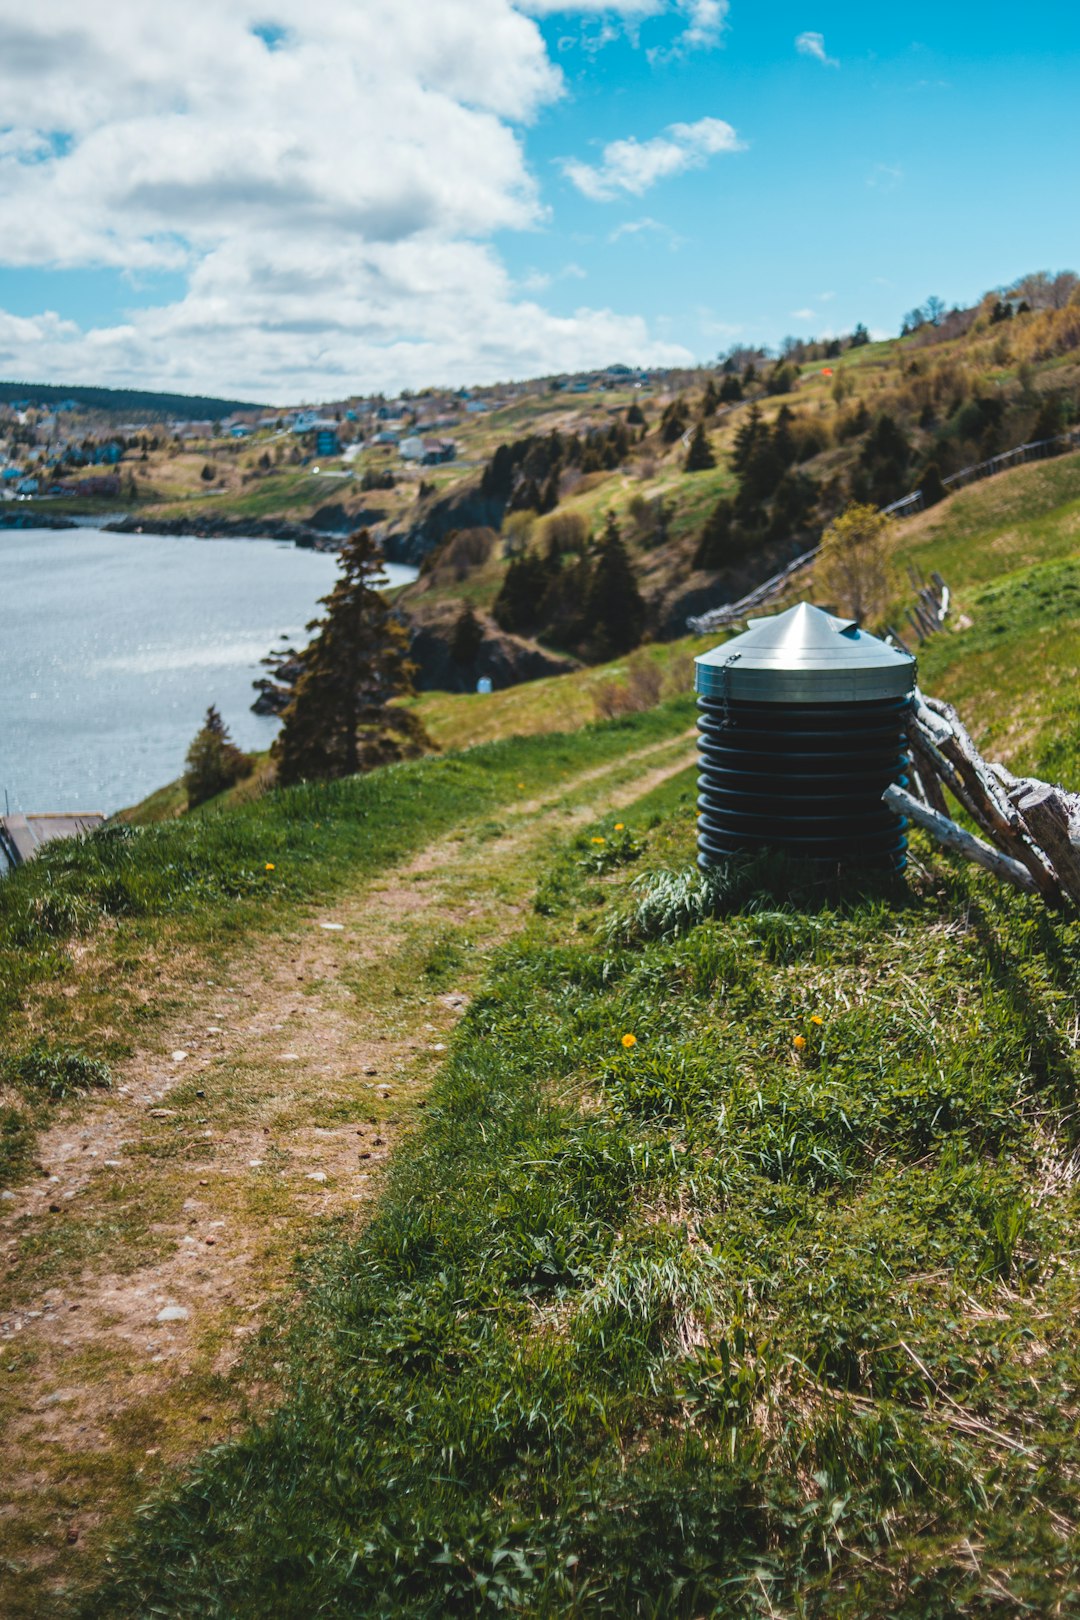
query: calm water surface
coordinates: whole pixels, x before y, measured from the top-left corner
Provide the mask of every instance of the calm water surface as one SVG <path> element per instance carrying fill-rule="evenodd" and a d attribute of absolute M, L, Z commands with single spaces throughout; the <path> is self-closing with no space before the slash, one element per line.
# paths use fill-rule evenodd
<path fill-rule="evenodd" d="M 261 658 L 285 637 L 296 640 L 336 578 L 336 557 L 270 541 L 120 535 L 82 528 L 68 531 L 0 531 L 0 810 L 6 788 L 11 810 L 115 810 L 138 800 L 182 773 L 186 751 L 210 703 L 217 704 L 236 742 L 245 749 L 267 748 L 279 722 L 249 712 Z M 393 584 L 414 578 L 415 570 L 387 565 Z"/>

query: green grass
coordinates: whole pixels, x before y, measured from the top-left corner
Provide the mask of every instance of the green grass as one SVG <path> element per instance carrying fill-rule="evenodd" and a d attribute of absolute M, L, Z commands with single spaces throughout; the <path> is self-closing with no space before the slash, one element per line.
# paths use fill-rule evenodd
<path fill-rule="evenodd" d="M 14 1062 L 41 1036 L 58 1036 L 91 1059 L 113 1060 L 127 1055 L 140 1029 L 171 1011 L 165 992 L 143 1002 L 125 989 L 153 954 L 200 954 L 209 961 L 251 931 L 286 927 L 302 907 L 396 863 L 440 834 L 520 796 L 518 783 L 532 796 L 582 770 L 686 730 L 693 715 L 688 695 L 645 713 L 567 734 L 514 738 L 454 754 L 406 763 L 337 783 L 292 787 L 237 806 L 141 827 L 118 824 L 81 841 L 57 842 L 0 884 L 0 1049 Z M 45 1107 L 4 1086 L 0 1122 L 0 1180 L 22 1175 Z M 78 976 L 73 952 L 89 946 L 98 954 L 93 974 Z"/>
<path fill-rule="evenodd" d="M 555 855 L 528 930 L 502 955 L 459 1032 L 420 1134 L 400 1158 L 376 1220 L 360 1240 L 326 1248 L 282 1352 L 293 1392 L 277 1412 L 151 1503 L 82 1614 L 442 1616 L 446 1614 L 946 1616 L 1049 1612 L 1080 1583 L 1075 1256 L 1080 1230 L 1072 1177 L 1079 1059 L 1067 1025 L 1080 985 L 1080 927 L 919 850 L 911 881 L 837 885 L 791 865 L 736 868 L 687 911 L 662 900 L 691 859 L 692 789 L 684 777 L 623 816 L 637 855 L 606 821 Z"/>
<path fill-rule="evenodd" d="M 1008 570 L 1072 555 L 1080 551 L 1080 455 L 1071 454 L 1048 461 L 1033 463 L 968 487 L 917 518 L 902 521 L 897 527 L 897 554 L 904 562 L 918 563 L 926 574 L 937 569 L 954 590 L 989 583 Z"/>

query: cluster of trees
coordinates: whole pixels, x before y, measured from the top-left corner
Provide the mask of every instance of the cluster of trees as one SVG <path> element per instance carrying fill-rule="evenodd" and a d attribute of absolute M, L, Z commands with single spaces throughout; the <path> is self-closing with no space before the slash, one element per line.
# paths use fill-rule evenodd
<path fill-rule="evenodd" d="M 492 612 L 496 622 L 509 632 L 542 636 L 594 662 L 615 657 L 639 644 L 645 627 L 646 609 L 614 514 L 608 513 L 602 536 L 594 546 L 563 549 L 557 532 L 548 532 L 542 549 L 529 549 L 511 561 Z"/>
<path fill-rule="evenodd" d="M 630 428 L 625 421 L 617 420 L 607 425 L 568 435 L 554 431 L 499 445 L 483 472 L 480 489 L 483 496 L 500 500 L 508 511 L 529 510 L 541 514 L 551 513 L 559 502 L 562 475 L 572 469 L 582 474 L 616 469 L 627 459 L 633 442 Z"/>
<path fill-rule="evenodd" d="M 757 403 L 751 406 L 735 435 L 731 463 L 741 480 L 736 498 L 722 498 L 710 513 L 701 532 L 694 558 L 694 567 L 716 569 L 736 565 L 766 540 L 785 537 L 806 529 L 811 524 L 819 499 L 819 487 L 809 475 L 796 469 L 798 464 L 822 448 L 812 432 L 804 431 L 789 406 L 783 405 L 771 425 L 765 419 Z"/>

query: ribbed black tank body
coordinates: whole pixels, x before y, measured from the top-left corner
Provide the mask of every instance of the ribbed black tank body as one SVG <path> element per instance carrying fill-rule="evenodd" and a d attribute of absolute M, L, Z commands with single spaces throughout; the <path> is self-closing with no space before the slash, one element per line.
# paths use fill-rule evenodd
<path fill-rule="evenodd" d="M 903 783 L 906 760 L 904 721 L 910 697 L 830 704 L 774 703 L 699 697 L 699 866 L 710 867 L 736 852 L 772 847 L 800 856 L 883 870 L 901 871 L 906 863 L 906 822 L 882 804 L 881 795 L 890 782 Z"/>

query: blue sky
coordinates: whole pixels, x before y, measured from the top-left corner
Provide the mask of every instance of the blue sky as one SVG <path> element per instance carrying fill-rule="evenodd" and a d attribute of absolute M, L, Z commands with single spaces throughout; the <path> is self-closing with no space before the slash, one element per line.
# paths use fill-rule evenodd
<path fill-rule="evenodd" d="M 848 330 L 858 320 L 884 334 L 929 293 L 963 303 L 1032 269 L 1080 268 L 1075 155 L 1080 146 L 1080 7 L 1051 2 L 1027 18 L 1002 5 L 916 3 L 890 10 L 822 0 L 632 0 L 558 8 L 547 0 L 326 0 L 316 11 L 296 1 L 191 0 L 148 8 L 139 0 L 45 0 L 23 23 L 0 22 L 0 376 L 223 391 L 279 401 L 442 382 L 486 381 L 607 361 L 707 360 L 732 343 Z"/>
<path fill-rule="evenodd" d="M 529 265 L 556 275 L 566 263 L 585 268 L 589 277 L 556 281 L 546 296 L 553 307 L 569 310 L 598 281 L 619 287 L 637 309 L 700 355 L 709 353 L 712 324 L 774 343 L 787 332 L 849 328 L 857 319 L 891 333 L 903 312 L 934 291 L 949 301 L 969 301 L 988 287 L 1044 265 L 1072 267 L 1080 257 L 1076 155 L 1080 148 L 1080 6 L 1056 5 L 1040 11 L 1018 50 L 1016 8 L 961 3 L 880 8 L 849 4 L 742 4 L 734 0 L 720 48 L 649 61 L 648 46 L 670 40 L 678 25 L 670 18 L 643 22 L 636 47 L 625 35 L 593 54 L 580 45 L 581 32 L 560 16 L 543 21 L 545 37 L 568 77 L 568 99 L 547 109 L 526 143 L 553 209 L 553 223 L 540 241 L 502 240 L 499 247 L 516 270 Z M 559 173 L 560 156 L 587 153 L 630 133 L 647 136 L 709 114 L 730 122 L 746 145 L 646 191 L 598 205 L 581 196 Z M 798 36 L 821 34 L 828 62 L 794 48 Z M 655 222 L 629 236 L 616 234 L 641 220 Z"/>

